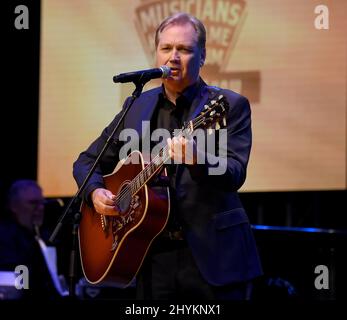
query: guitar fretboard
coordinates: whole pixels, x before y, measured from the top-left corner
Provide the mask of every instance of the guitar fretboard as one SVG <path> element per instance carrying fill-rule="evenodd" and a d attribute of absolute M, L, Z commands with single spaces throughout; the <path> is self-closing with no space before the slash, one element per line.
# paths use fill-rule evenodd
<path fill-rule="evenodd" d="M 160 150 L 157 156 L 155 156 L 151 162 L 133 179 L 129 185 L 130 191 L 131 189 L 131 194 L 134 195 L 142 188 L 144 184 L 152 178 L 162 167 L 169 158 L 168 150 L 168 146 L 166 146 Z"/>
<path fill-rule="evenodd" d="M 212 123 L 222 115 L 224 115 L 226 109 L 225 108 L 223 100 L 223 95 L 220 95 L 216 100 L 212 100 L 208 105 L 205 105 L 204 111 L 201 112 L 199 116 L 192 120 L 184 124 L 183 128 L 178 131 L 175 136 L 176 137 L 184 136 L 192 132 L 196 129 L 200 127 L 204 127 L 208 124 Z M 129 184 L 126 188 L 128 190 L 123 190 L 123 194 L 129 192 L 132 196 L 136 194 L 157 172 L 159 172 L 163 165 L 170 159 L 168 150 L 168 146 L 166 144 L 152 160 Z M 216 107 L 220 107 L 220 110 L 216 111 Z"/>

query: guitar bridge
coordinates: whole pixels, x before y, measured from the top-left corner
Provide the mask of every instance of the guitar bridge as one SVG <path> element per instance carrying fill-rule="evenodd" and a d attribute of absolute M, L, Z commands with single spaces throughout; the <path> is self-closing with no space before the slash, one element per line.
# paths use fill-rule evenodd
<path fill-rule="evenodd" d="M 101 214 L 100 216 L 102 229 L 104 232 L 107 230 L 108 226 L 108 221 L 106 216 Z"/>

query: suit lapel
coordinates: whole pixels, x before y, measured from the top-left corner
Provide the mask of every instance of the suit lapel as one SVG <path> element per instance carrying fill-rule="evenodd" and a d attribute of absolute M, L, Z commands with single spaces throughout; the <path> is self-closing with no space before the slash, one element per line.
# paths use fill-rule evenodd
<path fill-rule="evenodd" d="M 196 99 L 194 99 L 193 104 L 191 109 L 192 111 L 189 115 L 187 121 L 190 121 L 198 116 L 203 109 L 207 102 L 212 99 L 215 95 L 215 91 L 214 93 L 213 90 L 209 90 L 210 87 L 206 85 L 207 84 L 203 82 L 204 85 L 201 90 Z M 182 175 L 184 167 L 183 165 L 177 165 L 176 168 L 176 186 Z"/>
<path fill-rule="evenodd" d="M 131 110 L 130 114 L 127 118 L 126 127 L 135 129 L 138 133 L 141 139 L 142 135 L 142 125 L 143 121 L 150 121 L 154 111 L 157 105 L 159 96 L 158 96 L 161 91 L 161 87 L 157 89 L 150 93 L 144 93 L 134 104 Z"/>
<path fill-rule="evenodd" d="M 189 121 L 195 118 L 203 111 L 204 107 L 208 101 L 211 101 L 216 95 L 220 89 L 217 87 L 212 87 L 203 82 L 203 86 L 199 94 L 199 98 L 198 98 L 193 101 L 193 105 L 191 109 L 193 111 L 189 114 L 188 118 L 188 122 Z"/>
<path fill-rule="evenodd" d="M 193 119 L 198 116 L 201 111 L 203 110 L 204 106 L 208 100 L 209 96 L 209 90 L 208 92 L 207 87 L 206 85 L 202 87 L 202 88 L 198 94 L 198 97 L 195 98 L 191 109 L 192 110 L 188 116 L 188 118 L 187 120 L 189 121 Z"/>

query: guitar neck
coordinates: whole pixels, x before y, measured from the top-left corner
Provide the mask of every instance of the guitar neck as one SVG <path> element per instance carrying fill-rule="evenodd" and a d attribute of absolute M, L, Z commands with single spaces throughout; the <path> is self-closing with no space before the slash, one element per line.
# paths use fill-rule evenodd
<path fill-rule="evenodd" d="M 185 123 L 184 124 L 183 128 L 178 131 L 175 137 L 185 136 L 190 134 L 196 129 L 200 127 L 206 127 L 206 125 L 209 125 L 219 119 L 225 112 L 225 107 L 223 101 L 222 102 L 223 96 L 221 95 L 215 100 L 211 100 L 209 104 L 204 106 L 204 110 L 196 118 Z M 154 175 L 158 173 L 165 163 L 170 159 L 169 155 L 168 144 L 159 151 L 159 152 L 152 160 L 131 182 L 129 186 L 131 191 L 132 195 L 135 195 Z M 215 110 L 218 106 L 220 110 Z"/>

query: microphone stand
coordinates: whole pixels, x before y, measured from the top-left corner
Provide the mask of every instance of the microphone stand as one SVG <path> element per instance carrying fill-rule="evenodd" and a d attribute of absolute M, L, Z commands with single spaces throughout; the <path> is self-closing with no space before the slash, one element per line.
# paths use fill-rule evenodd
<path fill-rule="evenodd" d="M 110 145 L 114 142 L 118 143 L 119 139 L 114 139 L 115 134 L 123 121 L 126 115 L 135 101 L 141 94 L 144 86 L 144 85 L 151 79 L 145 76 L 141 76 L 138 80 L 133 82 L 135 86 L 129 105 L 124 110 L 122 115 L 117 124 L 108 138 L 81 185 L 75 195 L 72 197 L 63 213 L 59 219 L 57 224 L 50 237 L 48 242 L 54 243 L 56 237 L 68 216 L 71 214 L 73 205 L 77 204 L 77 200 L 81 198 L 82 193 L 104 154 Z M 75 298 L 76 268 L 77 244 L 78 227 L 80 222 L 81 212 L 78 210 L 74 209 L 75 213 L 73 214 L 72 243 L 69 266 L 69 295 L 71 298 Z"/>

